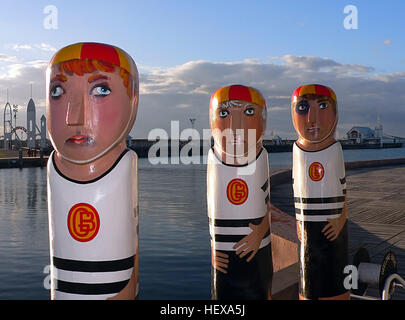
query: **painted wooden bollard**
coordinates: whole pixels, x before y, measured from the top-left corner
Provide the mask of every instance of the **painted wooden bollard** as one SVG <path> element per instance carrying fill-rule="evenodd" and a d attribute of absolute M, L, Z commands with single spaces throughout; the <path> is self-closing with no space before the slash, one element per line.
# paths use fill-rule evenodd
<path fill-rule="evenodd" d="M 350 293 L 344 286 L 344 269 L 348 263 L 348 247 L 345 167 L 341 145 L 334 137 L 338 119 L 337 99 L 333 90 L 326 86 L 314 84 L 297 87 L 292 96 L 292 119 L 298 138 L 293 147 L 293 182 L 295 209 L 297 222 L 297 231 L 299 242 L 299 256 L 300 278 L 299 291 L 300 299 L 349 299 Z"/>
<path fill-rule="evenodd" d="M 212 298 L 217 300 L 234 299 L 269 299 L 271 294 L 272 264 L 270 225 L 269 219 L 270 209 L 270 192 L 268 155 L 262 144 L 263 137 L 265 132 L 267 115 L 266 103 L 260 92 L 255 89 L 240 85 L 232 85 L 217 90 L 212 96 L 210 102 L 210 123 L 214 144 L 208 155 L 207 176 L 207 200 L 212 252 Z"/>
<path fill-rule="evenodd" d="M 138 216 L 137 155 L 126 147 L 126 139 L 135 121 L 139 94 L 139 79 L 136 64 L 128 54 L 114 46 L 98 43 L 77 43 L 63 48 L 54 55 L 47 68 L 47 117 L 49 134 L 55 151 L 51 155 L 47 166 L 48 182 L 48 209 L 51 267 L 51 299 L 135 299 L 138 293 Z"/>

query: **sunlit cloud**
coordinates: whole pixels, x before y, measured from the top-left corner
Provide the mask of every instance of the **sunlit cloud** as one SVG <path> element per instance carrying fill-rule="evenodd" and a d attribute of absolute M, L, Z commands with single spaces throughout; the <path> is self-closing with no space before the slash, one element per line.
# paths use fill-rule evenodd
<path fill-rule="evenodd" d="M 405 136 L 405 130 L 401 119 L 405 118 L 404 100 L 405 72 L 383 74 L 377 73 L 372 66 L 342 63 L 328 58 L 318 57 L 285 55 L 265 61 L 254 59 L 230 62 L 214 62 L 202 60 L 190 61 L 180 65 L 168 68 L 146 67 L 138 66 L 140 71 L 140 98 L 137 119 L 131 134 L 134 138 L 146 138 L 151 129 L 161 128 L 170 133 L 170 120 L 180 121 L 180 129 L 190 128 L 189 118 L 196 118 L 195 127 L 198 131 L 209 127 L 208 108 L 211 94 L 218 88 L 232 84 L 242 84 L 254 87 L 261 91 L 266 100 L 269 114 L 267 126 L 267 137 L 271 131 L 283 138 L 295 138 L 295 132 L 291 122 L 290 97 L 296 87 L 309 83 L 320 83 L 332 87 L 337 94 L 339 106 L 339 136 L 343 136 L 353 125 L 374 126 L 379 113 L 386 132 L 393 135 Z M 33 98 L 37 107 L 37 120 L 45 111 L 45 72 L 48 61 L 39 59 L 23 60 L 9 55 L 0 56 L 0 103 L 5 103 L 5 91 L 9 89 L 10 102 L 22 106 L 17 122 L 21 121 L 21 125 L 25 125 L 25 110 L 31 93 L 30 89 L 31 83 L 33 88 Z"/>
<path fill-rule="evenodd" d="M 56 48 L 51 45 L 47 43 L 26 44 L 24 44 L 10 43 L 12 44 L 7 44 L 4 46 L 8 49 L 10 49 L 18 52 L 19 51 L 34 50 L 38 50 L 46 52 L 56 52 L 57 50 Z"/>
<path fill-rule="evenodd" d="M 0 53 L 0 61 L 5 62 L 17 62 L 18 60 L 19 59 L 15 56 L 12 56 L 5 54 Z"/>
<path fill-rule="evenodd" d="M 136 137 L 153 128 L 164 128 L 169 131 L 171 120 L 181 120 L 186 127 L 188 116 L 197 118 L 195 126 L 198 129 L 209 128 L 208 107 L 210 96 L 216 89 L 231 84 L 243 84 L 255 87 L 261 91 L 266 99 L 269 112 L 268 128 L 284 138 L 296 136 L 291 122 L 290 99 L 293 90 L 298 86 L 309 83 L 321 83 L 332 87 L 338 96 L 339 104 L 339 136 L 343 136 L 354 125 L 374 126 L 379 113 L 386 132 L 405 137 L 405 131 L 401 119 L 405 119 L 405 110 L 403 106 L 405 99 L 403 88 L 405 84 L 404 73 L 378 74 L 372 66 L 342 63 L 328 58 L 319 57 L 286 55 L 281 57 L 270 57 L 270 62 L 262 62 L 257 59 L 229 62 L 191 61 L 175 67 L 155 69 L 141 75 L 141 94 L 138 119 L 141 120 L 135 124 Z M 158 112 L 164 112 L 165 117 L 155 117 Z M 179 105 L 192 105 L 186 108 L 179 107 Z"/>

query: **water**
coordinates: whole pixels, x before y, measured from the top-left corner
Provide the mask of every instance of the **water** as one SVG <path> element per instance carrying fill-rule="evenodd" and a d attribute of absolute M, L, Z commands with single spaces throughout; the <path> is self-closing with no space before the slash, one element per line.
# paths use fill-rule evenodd
<path fill-rule="evenodd" d="M 207 215 L 206 210 L 206 164 L 183 165 L 151 165 L 147 159 L 139 159 L 140 255 L 140 299 L 210 299 L 210 247 Z M 0 169 L 0 299 L 49 299 L 49 292 L 44 286 L 48 279 L 44 269 L 49 263 L 49 248 L 46 193 L 46 168 L 26 168 L 22 169 Z M 368 160 L 391 158 L 405 158 L 405 148 L 397 149 L 365 150 L 344 150 L 345 161 Z M 291 153 L 270 153 L 270 171 L 291 167 Z"/>

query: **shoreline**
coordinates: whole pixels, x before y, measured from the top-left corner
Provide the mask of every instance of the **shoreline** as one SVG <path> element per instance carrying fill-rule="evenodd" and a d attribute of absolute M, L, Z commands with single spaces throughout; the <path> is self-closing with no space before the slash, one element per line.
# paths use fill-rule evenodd
<path fill-rule="evenodd" d="M 0 169 L 5 168 L 14 168 L 37 167 L 45 167 L 50 156 L 45 156 L 43 157 L 26 157 L 20 158 L 16 157 L 0 158 Z M 353 161 L 345 162 L 346 170 L 352 170 L 357 169 L 379 167 L 390 166 L 405 165 L 405 158 L 393 158 L 389 159 L 383 159 L 369 160 Z M 273 172 L 271 175 L 271 185 L 276 182 L 275 186 L 276 185 L 281 183 L 277 181 L 286 181 L 285 176 L 291 176 L 291 168 L 284 168 Z"/>

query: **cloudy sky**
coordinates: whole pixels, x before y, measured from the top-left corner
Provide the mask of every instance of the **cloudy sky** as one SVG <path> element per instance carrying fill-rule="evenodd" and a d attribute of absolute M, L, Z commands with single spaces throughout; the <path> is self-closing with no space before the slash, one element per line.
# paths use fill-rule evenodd
<path fill-rule="evenodd" d="M 127 1 L 43 1 L 10 1 L 1 1 L 0 26 L 0 105 L 4 107 L 9 89 L 9 103 L 21 105 L 16 124 L 26 126 L 25 110 L 30 96 L 30 84 L 37 109 L 37 119 L 45 112 L 45 70 L 48 62 L 57 49 L 69 44 L 82 41 L 104 42 L 120 47 L 132 55 L 139 68 L 141 93 L 137 119 L 131 136 L 145 139 L 153 128 L 162 128 L 170 132 L 170 120 L 179 121 L 181 130 L 190 127 L 189 118 L 196 118 L 195 127 L 200 130 L 208 127 L 208 105 L 210 96 L 214 90 L 229 84 L 245 84 L 259 89 L 265 97 L 268 105 L 268 136 L 272 132 L 284 138 L 295 138 L 290 115 L 290 96 L 296 87 L 308 83 L 321 83 L 334 88 L 338 98 L 340 115 L 338 137 L 342 138 L 351 127 L 357 125 L 374 127 L 379 114 L 386 133 L 405 137 L 405 40 L 403 36 L 405 4 L 402 0 L 380 1 L 301 1 L 268 1 L 193 0 Z M 346 29 L 344 22 L 355 27 L 356 21 L 346 18 L 355 11 L 343 12 L 347 4 L 357 7 L 357 29 Z M 50 20 L 49 5 L 53 5 L 56 19 Z M 0 111 L 1 136 L 3 119 Z"/>

